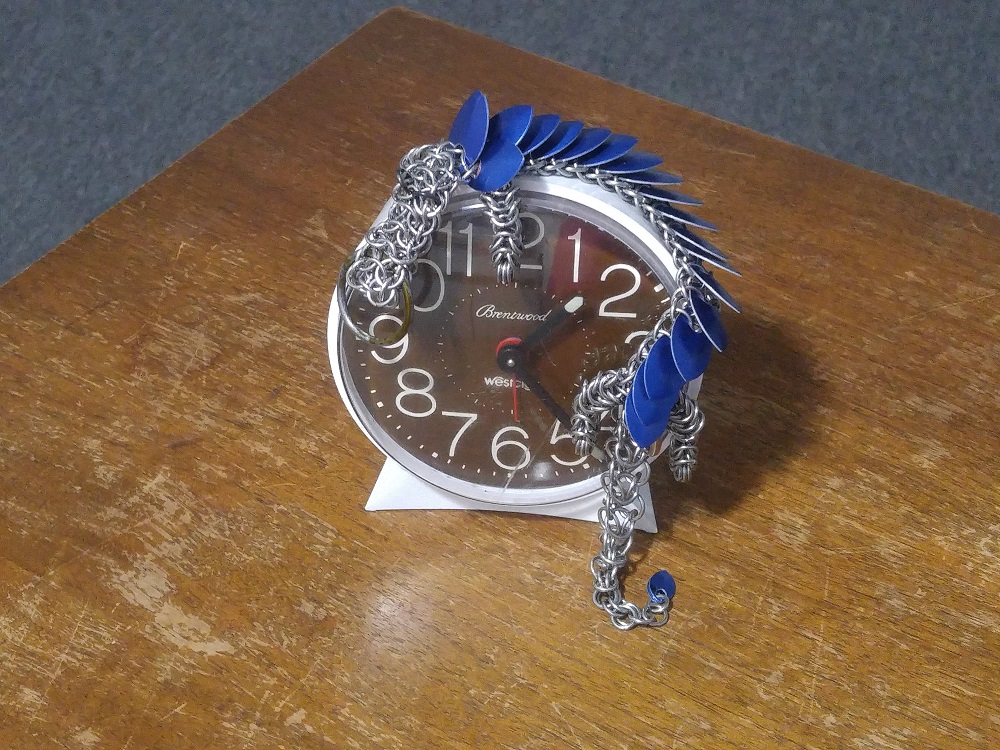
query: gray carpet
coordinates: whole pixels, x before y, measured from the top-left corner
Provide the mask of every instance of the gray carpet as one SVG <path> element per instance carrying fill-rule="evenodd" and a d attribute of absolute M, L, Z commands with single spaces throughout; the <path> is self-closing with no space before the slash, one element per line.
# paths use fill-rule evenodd
<path fill-rule="evenodd" d="M 994 3 L 840 0 L 759 3 L 700 0 L 610 2 L 606 0 L 482 3 L 416 0 L 407 6 L 679 103 L 999 213 L 1000 200 L 993 190 L 1000 161 L 1000 16 Z M 324 2 L 262 2 L 254 0 L 162 0 L 156 4 L 121 0 L 1 0 L 0 13 L 0 282 L 6 280 L 259 100 L 390 3 L 335 0 Z"/>

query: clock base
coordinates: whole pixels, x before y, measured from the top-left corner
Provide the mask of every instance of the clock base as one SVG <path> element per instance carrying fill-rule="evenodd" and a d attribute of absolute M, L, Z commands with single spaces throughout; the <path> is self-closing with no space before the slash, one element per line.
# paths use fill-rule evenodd
<path fill-rule="evenodd" d="M 443 490 L 415 476 L 391 458 L 387 458 L 365 507 L 368 511 L 434 509 L 473 510 L 515 512 L 597 522 L 597 512 L 604 500 L 603 489 L 576 499 L 545 505 L 505 505 L 475 501 Z M 640 491 L 647 510 L 635 525 L 636 529 L 655 534 L 657 529 L 648 486 L 643 485 Z"/>

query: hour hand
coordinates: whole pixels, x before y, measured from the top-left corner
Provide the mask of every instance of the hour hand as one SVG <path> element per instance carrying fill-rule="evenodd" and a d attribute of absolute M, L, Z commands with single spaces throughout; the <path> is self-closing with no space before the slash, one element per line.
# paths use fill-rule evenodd
<path fill-rule="evenodd" d="M 541 325 L 523 339 L 522 345 L 525 349 L 529 349 L 549 335 L 569 317 L 580 309 L 584 303 L 584 297 L 577 295 L 558 308 L 551 311 Z"/>

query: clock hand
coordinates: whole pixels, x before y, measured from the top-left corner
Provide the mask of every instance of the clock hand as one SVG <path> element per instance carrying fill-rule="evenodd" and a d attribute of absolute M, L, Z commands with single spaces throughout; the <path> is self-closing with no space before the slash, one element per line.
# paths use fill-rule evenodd
<path fill-rule="evenodd" d="M 571 417 L 553 398 L 528 368 L 524 356 L 523 343 L 515 339 L 509 339 L 499 344 L 497 352 L 497 363 L 501 370 L 514 376 L 522 381 L 542 402 L 546 407 L 564 426 L 568 430 L 572 429 Z"/>
<path fill-rule="evenodd" d="M 528 387 L 542 402 L 567 430 L 572 430 L 572 423 L 570 415 L 557 403 L 530 371 L 518 368 L 516 371 L 520 378 Z"/>
<path fill-rule="evenodd" d="M 512 379 L 512 393 L 513 413 L 513 417 L 515 422 L 519 421 L 518 402 L 518 381 L 515 375 Z"/>
<path fill-rule="evenodd" d="M 523 339 L 522 346 L 528 350 L 555 330 L 559 325 L 583 306 L 584 300 L 583 296 L 577 295 L 568 301 L 561 307 L 551 311 L 539 327 Z"/>
<path fill-rule="evenodd" d="M 515 421 L 519 421 L 518 400 L 518 380 L 516 375 L 512 373 L 512 407 L 513 417 Z M 496 353 L 498 357 L 498 365 L 499 363 L 501 349 L 507 346 L 517 346 L 521 344 L 521 339 L 516 337 L 510 337 L 499 342 L 496 348 Z"/>

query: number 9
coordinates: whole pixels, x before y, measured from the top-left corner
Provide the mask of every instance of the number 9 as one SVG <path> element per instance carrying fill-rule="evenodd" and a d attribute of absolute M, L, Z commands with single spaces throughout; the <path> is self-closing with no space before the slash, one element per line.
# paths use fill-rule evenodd
<path fill-rule="evenodd" d="M 394 349 L 400 349 L 399 353 L 395 357 L 389 358 L 381 356 L 378 350 L 372 348 L 372 356 L 379 362 L 386 365 L 398 363 L 406 354 L 408 347 L 408 333 L 399 342 L 381 348 L 385 350 Z M 390 314 L 382 314 L 373 319 L 369 327 L 368 331 L 370 335 L 375 336 L 374 330 L 379 323 L 386 320 L 390 320 L 401 326 L 402 322 L 400 318 Z"/>

